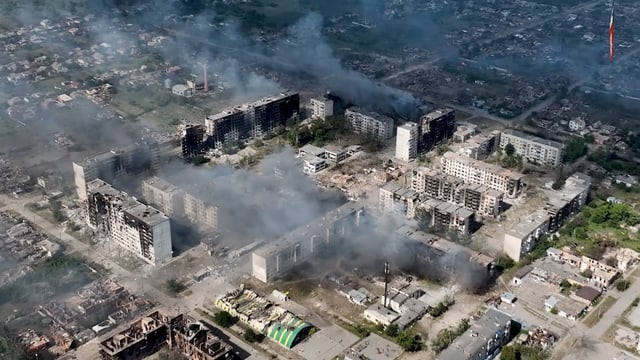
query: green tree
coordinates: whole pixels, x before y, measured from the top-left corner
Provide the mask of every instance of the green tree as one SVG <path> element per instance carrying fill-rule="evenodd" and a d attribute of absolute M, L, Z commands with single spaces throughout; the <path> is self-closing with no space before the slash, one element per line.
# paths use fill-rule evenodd
<path fill-rule="evenodd" d="M 257 333 L 253 330 L 250 328 L 244 332 L 243 336 L 246 341 L 250 343 L 260 343 L 264 339 L 264 335 L 262 334 Z"/>
<path fill-rule="evenodd" d="M 225 311 L 221 311 L 217 313 L 216 313 L 214 317 L 214 322 L 218 325 L 224 327 L 228 327 L 234 324 L 236 320 L 229 312 Z"/>
<path fill-rule="evenodd" d="M 506 156 L 512 157 L 515 153 L 516 150 L 513 144 L 509 143 L 505 146 L 504 152 L 505 151 Z"/>
<path fill-rule="evenodd" d="M 389 336 L 390 337 L 395 337 L 399 335 L 399 329 L 397 325 L 395 324 L 391 324 L 387 326 L 386 327 L 384 330 L 385 335 Z"/>
<path fill-rule="evenodd" d="M 504 346 L 500 353 L 500 360 L 517 360 L 516 351 L 514 347 L 512 346 Z"/>
<path fill-rule="evenodd" d="M 619 280 L 616 284 L 616 289 L 619 291 L 625 291 L 630 287 L 631 283 L 629 280 Z"/>
<path fill-rule="evenodd" d="M 404 332 L 399 333 L 396 339 L 397 344 L 404 350 L 410 352 L 416 352 L 422 350 L 422 343 L 421 338 L 417 335 L 412 334 L 407 331 L 402 331 Z"/>
<path fill-rule="evenodd" d="M 588 147 L 584 138 L 579 136 L 571 136 L 565 143 L 564 156 L 563 160 L 567 163 L 572 163 L 588 153 Z"/>

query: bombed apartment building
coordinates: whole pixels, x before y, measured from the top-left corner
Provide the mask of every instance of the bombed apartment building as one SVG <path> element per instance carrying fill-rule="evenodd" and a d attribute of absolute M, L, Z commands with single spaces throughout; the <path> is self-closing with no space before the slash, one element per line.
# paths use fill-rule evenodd
<path fill-rule="evenodd" d="M 78 163 L 73 163 L 74 178 L 78 197 L 82 201 L 86 200 L 88 195 L 87 190 L 87 183 L 95 179 L 102 179 L 109 182 L 112 182 L 126 175 L 138 175 L 155 172 L 160 168 L 160 151 L 157 143 L 151 142 L 143 144 L 134 144 L 124 148 L 115 149 Z"/>
<path fill-rule="evenodd" d="M 456 131 L 455 112 L 453 109 L 443 108 L 422 116 L 418 123 L 411 122 L 398 126 L 397 130 L 396 147 L 395 156 L 404 161 L 410 161 L 418 157 L 419 154 L 429 151 L 435 146 L 446 141 L 452 137 Z"/>
<path fill-rule="evenodd" d="M 356 134 L 382 141 L 389 139 L 394 136 L 394 120 L 387 116 L 373 112 L 369 112 L 358 108 L 350 108 L 345 111 L 345 118 L 348 123 L 351 130 Z"/>
<path fill-rule="evenodd" d="M 174 317 L 158 311 L 154 311 L 131 324 L 128 328 L 99 343 L 99 352 L 102 359 L 107 360 L 133 360 L 142 359 L 155 353 L 166 346 L 174 350 L 189 359 L 198 360 L 219 360 L 233 358 L 233 347 L 211 333 L 210 329 L 201 322 L 187 315 L 181 314 Z"/>
<path fill-rule="evenodd" d="M 252 103 L 244 104 L 208 117 L 204 120 L 207 138 L 207 147 L 219 149 L 225 145 L 260 137 L 270 133 L 279 125 L 284 126 L 288 120 L 297 118 L 300 110 L 300 101 L 298 93 L 286 93 L 272 97 L 264 98 Z"/>
<path fill-rule="evenodd" d="M 323 250 L 347 236 L 359 225 L 364 212 L 364 206 L 358 203 L 349 202 L 305 225 L 301 226 L 285 236 L 274 241 L 252 253 L 252 273 L 255 278 L 265 283 L 269 283 L 282 276 L 289 270 L 321 254 Z"/>
<path fill-rule="evenodd" d="M 484 185 L 490 188 L 504 193 L 507 197 L 512 198 L 518 197 L 523 191 L 525 187 L 523 180 L 524 175 L 501 167 L 496 165 L 472 159 L 456 153 L 450 152 L 446 152 L 441 158 L 442 169 L 445 174 L 457 177 L 468 183 Z"/>
<path fill-rule="evenodd" d="M 410 273 L 436 281 L 454 280 L 466 289 L 475 291 L 484 289 L 491 278 L 493 269 L 494 259 L 490 257 L 444 239 L 436 235 L 426 233 L 415 229 L 406 224 L 397 229 L 394 235 L 395 241 L 395 254 L 392 263 L 396 264 L 402 269 Z"/>
<path fill-rule="evenodd" d="M 418 146 L 419 144 L 419 153 L 431 150 L 435 146 L 451 138 L 456 131 L 455 114 L 455 110 L 448 108 L 443 108 L 424 115 L 420 119 L 420 128 Z"/>
<path fill-rule="evenodd" d="M 94 229 L 107 235 L 112 242 L 125 249 L 152 265 L 160 265 L 170 260 L 172 256 L 171 232 L 169 220 L 163 213 L 154 208 L 141 203 L 126 193 L 116 189 L 101 179 L 97 179 L 87 183 L 88 198 L 86 202 L 86 208 L 89 225 Z"/>
<path fill-rule="evenodd" d="M 479 215 L 485 217 L 495 217 L 500 213 L 504 196 L 503 192 L 493 189 L 486 185 L 466 183 L 461 179 L 454 176 L 448 175 L 435 170 L 424 167 L 419 167 L 413 170 L 412 177 L 412 189 L 425 197 L 447 202 L 464 207 L 464 208 L 475 212 Z"/>
<path fill-rule="evenodd" d="M 214 230 L 218 228 L 218 207 L 192 194 L 200 194 L 207 189 L 199 189 L 195 186 L 190 187 L 186 190 L 175 186 L 161 178 L 155 176 L 147 179 L 142 182 L 142 194 L 146 202 L 157 208 L 167 215 L 175 219 L 184 219 L 205 230 Z"/>
<path fill-rule="evenodd" d="M 591 182 L 591 177 L 582 173 L 575 173 L 566 179 L 562 188 L 558 190 L 552 190 L 548 192 L 548 196 L 549 200 L 545 206 L 545 211 L 549 214 L 550 218 L 549 227 L 551 231 L 555 231 L 561 227 L 567 219 L 579 212 L 581 208 L 585 205 L 588 199 Z"/>
<path fill-rule="evenodd" d="M 380 211 L 394 213 L 398 214 L 409 219 L 413 219 L 415 216 L 415 210 L 419 203 L 419 196 L 417 192 L 392 183 L 388 183 L 381 187 L 379 191 L 379 197 L 378 206 Z"/>
<path fill-rule="evenodd" d="M 180 126 L 180 142 L 182 158 L 189 162 L 192 158 L 201 154 L 205 145 L 205 127 L 201 124 L 188 124 Z"/>

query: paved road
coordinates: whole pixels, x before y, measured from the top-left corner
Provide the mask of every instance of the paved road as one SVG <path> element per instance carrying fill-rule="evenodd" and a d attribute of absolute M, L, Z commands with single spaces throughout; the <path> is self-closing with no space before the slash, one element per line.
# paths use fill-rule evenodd
<path fill-rule="evenodd" d="M 78 253 L 86 257 L 110 270 L 113 278 L 117 281 L 131 293 L 148 297 L 166 309 L 178 312 L 187 312 L 201 305 L 206 301 L 211 299 L 205 298 L 202 294 L 213 297 L 229 290 L 232 286 L 225 283 L 220 279 L 209 278 L 202 282 L 192 286 L 192 295 L 177 299 L 169 296 L 160 290 L 150 285 L 143 274 L 136 274 L 126 269 L 103 255 L 93 247 L 82 242 L 67 233 L 59 226 L 42 217 L 36 213 L 25 207 L 26 204 L 40 200 L 41 196 L 24 196 L 17 199 L 0 193 L 0 211 L 12 210 L 27 219 L 43 232 L 61 240 L 67 247 L 67 253 Z M 258 353 L 250 346 L 232 335 L 227 333 L 232 342 L 236 344 L 251 355 L 247 360 L 262 360 L 267 358 Z M 97 355 L 97 339 L 80 348 L 75 355 L 80 358 L 93 358 L 88 353 Z M 217 289 L 213 293 L 211 289 Z"/>

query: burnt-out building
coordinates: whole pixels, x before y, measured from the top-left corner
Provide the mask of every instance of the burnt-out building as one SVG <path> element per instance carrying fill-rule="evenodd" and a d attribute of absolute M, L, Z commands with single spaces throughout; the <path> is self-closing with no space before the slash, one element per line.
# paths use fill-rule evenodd
<path fill-rule="evenodd" d="M 443 142 L 451 138 L 456 131 L 455 114 L 455 110 L 448 108 L 442 108 L 422 116 L 419 122 L 420 126 L 418 146 L 418 153 L 420 153 L 431 150 L 434 146 Z"/>
<path fill-rule="evenodd" d="M 405 270 L 436 281 L 454 279 L 466 288 L 476 290 L 484 287 L 492 275 L 494 259 L 483 254 L 451 242 L 436 235 L 423 232 L 406 225 L 404 225 L 395 231 L 396 245 L 396 257 L 392 262 L 398 264 Z"/>
<path fill-rule="evenodd" d="M 112 182 L 126 175 L 139 175 L 156 172 L 160 166 L 160 148 L 156 142 L 149 142 L 142 144 L 133 144 L 129 146 L 112 150 L 81 162 L 74 162 L 73 166 L 76 189 L 79 199 L 83 201 L 87 199 L 87 183 L 95 179 L 102 179 L 109 182 Z"/>
<path fill-rule="evenodd" d="M 203 150 L 204 143 L 205 139 L 205 129 L 204 125 L 200 124 L 187 124 L 181 127 L 181 134 L 180 138 L 181 152 L 182 157 L 187 161 L 200 154 Z"/>
<path fill-rule="evenodd" d="M 146 316 L 139 319 L 133 323 L 126 329 L 111 337 L 103 341 L 99 345 L 99 354 L 103 360 L 133 360 L 142 359 L 158 351 L 165 345 L 170 334 L 170 329 L 167 324 L 171 321 L 170 317 L 158 311 L 154 311 Z"/>
<path fill-rule="evenodd" d="M 298 117 L 300 109 L 300 99 L 298 93 L 285 93 L 277 96 L 264 98 L 252 103 L 244 104 L 205 118 L 205 127 L 207 138 L 207 147 L 219 149 L 228 144 L 260 137 L 270 133 L 278 126 L 285 126 L 288 120 Z"/>
<path fill-rule="evenodd" d="M 170 316 L 159 311 L 155 311 L 132 323 L 128 328 L 103 341 L 99 345 L 99 352 L 102 360 L 136 360 L 146 358 L 166 346 L 192 360 L 218 360 L 234 358 L 233 347 L 219 338 L 213 335 L 210 329 L 201 322 L 187 315 L 182 314 L 175 316 Z"/>
<path fill-rule="evenodd" d="M 126 193 L 116 189 L 101 179 L 96 179 L 87 184 L 88 197 L 85 203 L 86 207 L 88 224 L 94 229 L 107 235 L 113 243 L 129 251 L 148 263 L 155 265 L 166 263 L 172 256 L 171 232 L 169 219 L 161 212 L 154 208 L 141 203 Z"/>

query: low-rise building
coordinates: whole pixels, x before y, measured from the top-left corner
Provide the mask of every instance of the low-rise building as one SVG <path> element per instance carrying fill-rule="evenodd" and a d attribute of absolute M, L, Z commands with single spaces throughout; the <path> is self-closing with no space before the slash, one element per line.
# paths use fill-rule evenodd
<path fill-rule="evenodd" d="M 318 173 L 322 170 L 327 168 L 327 165 L 324 159 L 318 157 L 312 156 L 305 156 L 303 159 L 304 164 L 303 167 L 303 173 L 310 175 Z"/>
<path fill-rule="evenodd" d="M 559 316 L 566 318 L 570 320 L 575 321 L 583 314 L 587 307 L 587 305 L 581 302 L 576 301 L 564 296 L 559 294 L 552 295 L 554 296 L 549 296 L 544 302 L 544 307 L 547 312 L 555 313 Z"/>
<path fill-rule="evenodd" d="M 390 325 L 392 323 L 400 317 L 400 315 L 392 310 L 385 307 L 378 303 L 372 305 L 364 311 L 364 316 L 366 320 L 375 324 L 380 324 L 386 326 Z"/>
<path fill-rule="evenodd" d="M 175 84 L 171 89 L 173 94 L 176 95 L 185 97 L 189 97 L 193 96 L 193 88 L 183 84 Z"/>
<path fill-rule="evenodd" d="M 583 303 L 589 306 L 593 304 L 600 296 L 602 294 L 601 290 L 588 286 L 583 286 L 573 294 L 572 293 L 571 298 L 575 300 Z"/>
<path fill-rule="evenodd" d="M 449 347 L 436 356 L 436 360 L 464 360 L 491 359 L 495 358 L 503 346 L 511 340 L 512 330 L 512 316 L 491 307 L 483 316 L 470 326 L 470 328 L 457 338 L 453 342 Z"/>
<path fill-rule="evenodd" d="M 586 124 L 583 118 L 578 117 L 570 120 L 568 125 L 570 130 L 570 131 L 577 132 L 585 129 L 586 125 Z"/>

